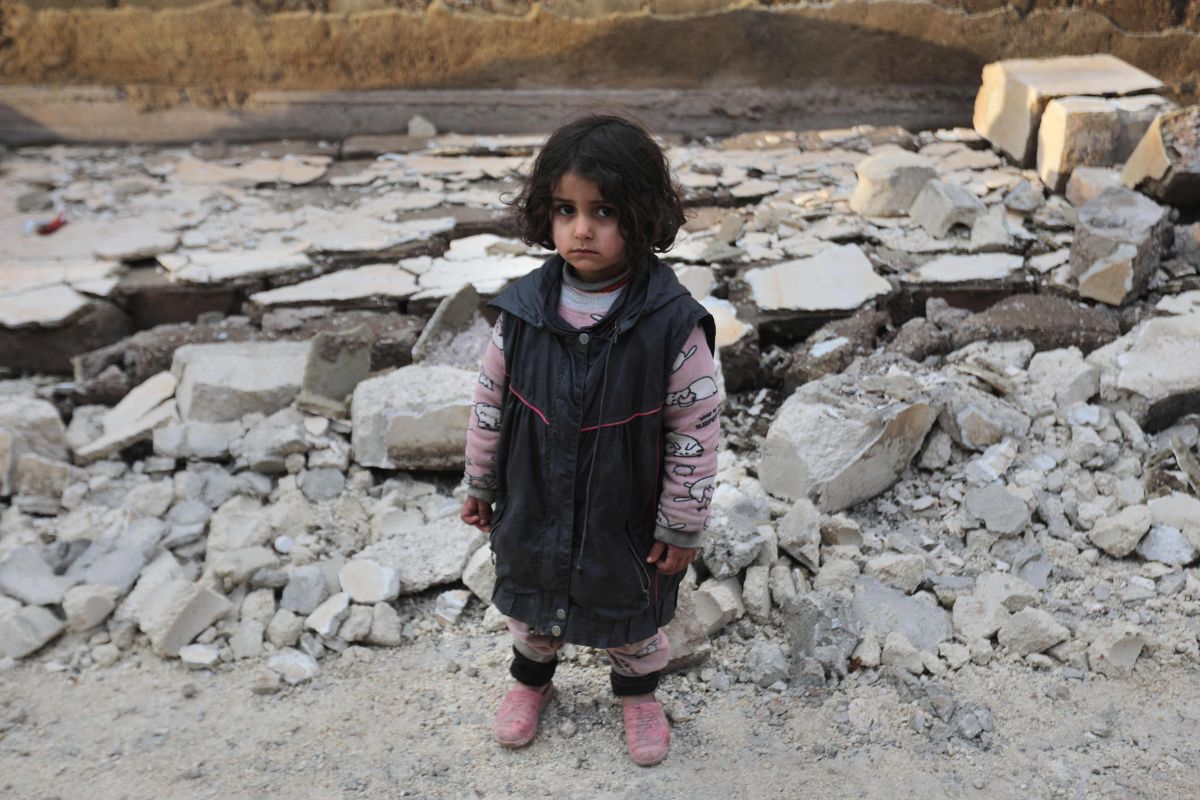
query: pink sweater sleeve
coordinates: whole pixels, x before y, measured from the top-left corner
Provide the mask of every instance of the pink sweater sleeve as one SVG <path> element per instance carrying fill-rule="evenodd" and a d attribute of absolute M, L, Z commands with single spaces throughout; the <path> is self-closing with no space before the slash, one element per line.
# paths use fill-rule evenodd
<path fill-rule="evenodd" d="M 503 314 L 496 324 L 486 347 L 473 397 L 473 405 L 468 426 L 465 470 L 468 493 L 489 503 L 494 502 L 497 488 L 497 474 L 496 459 L 500 436 L 500 419 L 506 382 L 504 364 L 502 326 L 504 321 Z"/>
<path fill-rule="evenodd" d="M 690 548 L 699 546 L 701 534 L 707 524 L 717 468 L 720 408 L 714 362 L 702 328 L 697 325 L 676 358 L 668 383 L 668 392 L 664 402 L 664 426 L 667 432 L 663 468 L 663 480 L 655 536 L 658 541 Z"/>

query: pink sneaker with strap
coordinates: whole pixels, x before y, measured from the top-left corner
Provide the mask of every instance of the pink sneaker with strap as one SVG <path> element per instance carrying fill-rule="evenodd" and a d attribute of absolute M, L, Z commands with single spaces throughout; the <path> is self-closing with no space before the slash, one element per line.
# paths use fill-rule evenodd
<path fill-rule="evenodd" d="M 494 719 L 493 728 L 497 742 L 507 748 L 518 748 L 529 744 L 536 736 L 540 714 L 554 694 L 553 683 L 548 683 L 540 688 L 531 687 L 517 682 L 507 693 Z"/>
<path fill-rule="evenodd" d="M 664 760 L 669 752 L 670 742 L 670 730 L 661 702 L 654 700 L 622 707 L 627 747 L 631 759 L 640 766 L 649 766 L 657 764 Z"/>

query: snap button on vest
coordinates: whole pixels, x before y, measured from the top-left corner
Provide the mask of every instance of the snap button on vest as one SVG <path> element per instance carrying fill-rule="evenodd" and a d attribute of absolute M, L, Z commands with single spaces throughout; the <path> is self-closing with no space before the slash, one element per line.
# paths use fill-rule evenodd
<path fill-rule="evenodd" d="M 579 343 L 584 345 L 588 344 L 590 338 L 587 333 L 580 333 L 578 339 Z"/>

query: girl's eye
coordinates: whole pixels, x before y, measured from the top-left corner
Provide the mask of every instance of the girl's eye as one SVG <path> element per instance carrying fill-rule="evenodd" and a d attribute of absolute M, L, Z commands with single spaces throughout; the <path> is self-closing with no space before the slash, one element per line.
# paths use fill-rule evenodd
<path fill-rule="evenodd" d="M 574 212 L 574 207 L 566 204 L 559 204 L 555 209 L 555 213 L 561 215 L 569 215 Z"/>
<path fill-rule="evenodd" d="M 597 209 L 597 215 L 602 218 L 611 218 L 617 216 L 617 211 L 614 207 L 602 206 Z"/>

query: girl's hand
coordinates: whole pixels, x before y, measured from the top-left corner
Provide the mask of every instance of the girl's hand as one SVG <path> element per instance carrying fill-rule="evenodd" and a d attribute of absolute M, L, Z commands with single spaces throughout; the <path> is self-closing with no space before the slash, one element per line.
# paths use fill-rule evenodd
<path fill-rule="evenodd" d="M 481 499 L 473 496 L 467 496 L 460 516 L 463 522 L 473 526 L 486 533 L 490 533 L 493 513 L 492 505 Z"/>
<path fill-rule="evenodd" d="M 685 570 L 695 558 L 698 552 L 696 548 L 683 548 L 656 540 L 646 560 L 648 564 L 653 562 L 659 572 L 666 575 L 674 574 Z"/>

